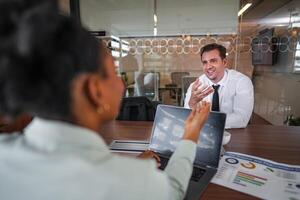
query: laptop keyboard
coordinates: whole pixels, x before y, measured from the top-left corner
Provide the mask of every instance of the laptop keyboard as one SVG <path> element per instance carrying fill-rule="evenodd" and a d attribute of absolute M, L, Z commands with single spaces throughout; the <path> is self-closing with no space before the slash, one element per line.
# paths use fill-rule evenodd
<path fill-rule="evenodd" d="M 196 182 L 200 180 L 200 179 L 204 174 L 206 170 L 201 168 L 193 167 L 193 171 L 192 173 L 191 180 L 196 181 Z M 159 169 L 164 170 L 167 165 L 167 164 L 169 160 L 170 159 L 160 156 L 159 155 L 161 162 L 160 161 L 161 167 L 160 165 Z"/>
<path fill-rule="evenodd" d="M 191 180 L 198 182 L 200 179 L 204 174 L 206 170 L 199 168 L 194 167 L 193 170 L 192 177 L 191 175 Z"/>
<path fill-rule="evenodd" d="M 168 158 L 163 157 L 159 156 L 160 158 L 160 164 L 161 164 L 159 168 L 159 169 L 164 170 L 167 165 L 167 164 L 169 160 Z"/>

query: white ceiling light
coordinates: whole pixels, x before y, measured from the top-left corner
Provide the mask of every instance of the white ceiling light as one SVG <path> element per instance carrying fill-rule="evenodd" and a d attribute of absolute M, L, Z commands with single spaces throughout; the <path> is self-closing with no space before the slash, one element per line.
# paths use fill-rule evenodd
<path fill-rule="evenodd" d="M 157 20 L 158 22 L 157 13 L 157 0 L 154 0 L 154 16 L 153 14 L 154 18 L 154 31 L 153 32 L 154 36 L 157 36 Z"/>
<path fill-rule="evenodd" d="M 155 37 L 156 35 L 157 37 L 157 29 L 158 28 L 154 27 L 154 33 L 153 31 Z"/>
<path fill-rule="evenodd" d="M 129 46 L 125 44 L 122 44 L 122 45 L 121 49 L 125 51 L 129 51 Z"/>
<path fill-rule="evenodd" d="M 111 43 L 111 47 L 116 48 L 120 48 L 120 43 L 112 40 Z"/>
<path fill-rule="evenodd" d="M 248 3 L 244 5 L 242 9 L 238 12 L 238 16 L 242 15 L 252 4 L 253 3 Z"/>
<path fill-rule="evenodd" d="M 121 41 L 119 40 L 121 39 L 113 35 L 111 35 L 111 38 L 117 41 Z"/>
<path fill-rule="evenodd" d="M 118 57 L 116 58 L 120 57 L 120 52 L 118 51 L 112 50 L 111 53 L 113 57 Z"/>
<path fill-rule="evenodd" d="M 289 10 L 290 12 L 289 27 L 290 28 L 296 27 L 300 27 L 300 21 L 299 12 L 296 12 L 294 8 Z"/>
<path fill-rule="evenodd" d="M 129 45 L 129 42 L 125 41 L 127 40 L 122 40 L 122 44 L 123 43 L 127 45 Z"/>
<path fill-rule="evenodd" d="M 154 23 L 157 24 L 157 16 L 158 15 L 154 14 Z"/>

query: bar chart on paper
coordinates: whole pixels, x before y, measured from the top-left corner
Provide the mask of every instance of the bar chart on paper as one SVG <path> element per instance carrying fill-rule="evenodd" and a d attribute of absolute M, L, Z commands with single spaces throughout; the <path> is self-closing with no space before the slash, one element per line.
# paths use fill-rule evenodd
<path fill-rule="evenodd" d="M 267 180 L 266 178 L 261 177 L 246 173 L 239 171 L 233 181 L 233 183 L 243 186 L 245 186 L 245 187 L 250 184 L 253 185 L 260 186 L 265 185 L 265 184 Z"/>
<path fill-rule="evenodd" d="M 257 157 L 239 153 L 231 152 L 226 152 L 223 156 L 220 162 L 218 171 L 212 181 L 213 183 L 255 196 L 259 198 L 277 200 L 285 199 L 300 200 L 300 166 L 296 165 L 288 165 Z"/>

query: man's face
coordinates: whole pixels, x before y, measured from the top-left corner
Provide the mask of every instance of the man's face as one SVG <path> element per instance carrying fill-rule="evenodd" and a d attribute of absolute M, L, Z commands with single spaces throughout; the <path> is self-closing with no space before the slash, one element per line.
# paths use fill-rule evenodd
<path fill-rule="evenodd" d="M 223 78 L 226 66 L 226 59 L 222 59 L 220 56 L 219 51 L 216 49 L 210 51 L 202 53 L 202 58 L 201 58 L 203 65 L 203 70 L 206 75 L 212 82 L 217 83 Z"/>

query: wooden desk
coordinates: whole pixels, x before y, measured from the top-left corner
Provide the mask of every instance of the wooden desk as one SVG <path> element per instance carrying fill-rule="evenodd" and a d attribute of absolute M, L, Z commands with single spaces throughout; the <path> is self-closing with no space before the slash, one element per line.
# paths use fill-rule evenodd
<path fill-rule="evenodd" d="M 261 157 L 275 161 L 290 164 L 300 165 L 300 127 L 275 126 L 269 125 L 250 125 L 245 129 L 233 129 L 227 130 L 232 134 L 230 143 L 224 147 L 228 151 L 233 151 Z M 123 139 L 148 140 L 151 134 L 152 122 L 113 121 L 103 127 L 102 132 L 104 139 L 109 143 L 114 139 Z M 220 186 L 211 183 L 203 195 L 201 199 L 244 199 L 242 200 L 253 199 L 257 198 Z"/>

